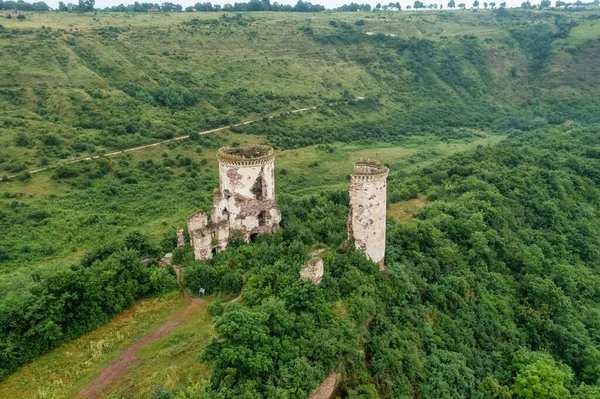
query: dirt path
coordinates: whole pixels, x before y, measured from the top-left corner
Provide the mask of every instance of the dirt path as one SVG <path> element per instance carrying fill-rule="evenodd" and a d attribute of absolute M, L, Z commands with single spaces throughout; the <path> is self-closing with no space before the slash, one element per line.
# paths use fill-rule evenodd
<path fill-rule="evenodd" d="M 181 140 L 189 138 L 189 134 L 184 136 L 180 136 L 172 139 L 163 140 L 155 143 L 134 147 L 127 149 L 112 152 L 100 155 L 70 159 L 65 161 L 67 163 L 74 163 L 96 159 L 103 157 L 109 157 L 153 147 L 167 143 Z M 261 120 L 264 118 L 257 118 L 236 124 L 230 125 L 204 131 L 198 133 L 203 135 L 222 131 L 233 127 L 237 127 L 247 125 Z M 35 174 L 52 168 L 56 166 L 57 165 L 51 166 L 21 172 L 7 177 L 11 179 L 25 173 Z M 317 109 L 316 105 L 311 107 L 308 107 L 289 111 L 289 113 L 297 113 Z M 271 118 L 288 113 L 288 111 L 269 116 L 268 118 Z"/>
<path fill-rule="evenodd" d="M 170 333 L 189 315 L 197 311 L 200 303 L 204 302 L 203 298 L 191 298 L 189 294 L 184 288 L 183 292 L 187 305 L 182 308 L 168 320 L 157 328 L 154 332 L 146 334 L 133 344 L 124 350 L 116 360 L 102 371 L 100 375 L 93 380 L 91 384 L 81 390 L 76 396 L 76 398 L 83 399 L 100 398 L 107 387 L 112 384 L 123 379 L 128 375 L 130 367 L 137 361 L 137 351 L 144 346 L 159 340 Z M 181 271 L 179 266 L 174 266 L 178 282 L 180 282 L 181 276 Z"/>
<path fill-rule="evenodd" d="M 183 292 L 187 305 L 181 309 L 168 320 L 157 328 L 154 332 L 146 334 L 137 341 L 123 351 L 115 361 L 103 370 L 101 374 L 93 380 L 91 384 L 79 391 L 75 398 L 80 399 L 85 399 L 102 398 L 105 390 L 112 384 L 116 382 L 121 381 L 127 377 L 130 368 L 137 360 L 137 351 L 144 346 L 159 340 L 170 333 L 189 315 L 197 311 L 200 303 L 204 302 L 204 298 L 194 298 L 190 296 L 188 291 L 184 287 Z M 179 265 L 173 265 L 176 274 L 177 282 L 180 283 L 182 271 Z M 227 303 L 237 302 L 241 300 L 242 294 Z"/>

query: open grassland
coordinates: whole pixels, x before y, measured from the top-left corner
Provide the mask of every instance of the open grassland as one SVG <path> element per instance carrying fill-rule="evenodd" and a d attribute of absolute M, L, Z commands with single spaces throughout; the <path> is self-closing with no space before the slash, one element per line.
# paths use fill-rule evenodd
<path fill-rule="evenodd" d="M 114 318 L 111 322 L 72 342 L 64 345 L 38 359 L 0 383 L 0 397 L 7 398 L 57 399 L 73 397 L 81 388 L 89 383 L 101 370 L 114 361 L 123 350 L 147 333 L 154 330 L 186 303 L 179 293 L 174 293 L 166 297 L 141 300 L 132 307 Z M 210 330 L 210 322 L 202 313 L 194 318 L 194 328 L 199 335 Z M 144 375 L 137 373 L 137 383 L 141 385 L 146 384 L 150 386 L 159 382 L 159 375 Z M 164 379 L 159 383 L 165 383 Z"/>
<path fill-rule="evenodd" d="M 539 79 L 530 68 L 529 31 L 539 26 L 548 30 L 545 38 L 561 26 L 573 26 L 567 37 L 556 38 L 553 57 L 542 56 L 549 67 L 542 86 L 565 88 L 555 93 L 564 99 L 582 101 L 593 92 L 593 86 L 579 85 L 580 80 L 600 84 L 597 53 L 585 51 L 585 46 L 597 46 L 597 19 L 590 19 L 595 13 L 512 12 L 501 18 L 486 10 L 478 12 L 286 13 L 225 13 L 121 14 L 31 13 L 26 20 L 2 20 L 0 47 L 0 125 L 0 174 L 9 175 L 67 158 L 99 154 L 221 126 L 272 113 L 362 97 L 371 105 L 332 112 L 314 128 L 333 125 L 351 131 L 356 120 L 372 121 L 375 127 L 395 115 L 399 126 L 434 131 L 449 112 L 468 113 L 461 122 L 445 121 L 450 126 L 475 126 L 491 114 L 513 112 L 527 114 L 516 118 L 529 124 L 541 107 L 535 105 L 536 91 L 529 87 Z M 553 103 L 546 112 L 551 113 L 558 106 Z M 558 26 L 553 16 L 558 15 L 562 25 Z M 385 41 L 378 33 L 389 35 Z"/>
<path fill-rule="evenodd" d="M 411 219 L 413 214 L 414 214 L 429 204 L 427 200 L 424 196 L 420 196 L 417 198 L 397 202 L 392 204 L 388 207 L 388 212 L 389 216 L 402 223 L 408 223 Z"/>

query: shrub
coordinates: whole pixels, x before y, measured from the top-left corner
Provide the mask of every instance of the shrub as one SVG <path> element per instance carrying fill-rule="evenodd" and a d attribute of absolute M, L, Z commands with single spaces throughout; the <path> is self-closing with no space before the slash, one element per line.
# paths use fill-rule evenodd
<path fill-rule="evenodd" d="M 78 167 L 72 164 L 63 164 L 58 166 L 54 169 L 53 176 L 51 176 L 55 179 L 63 179 L 76 177 L 80 174 L 79 173 Z"/>

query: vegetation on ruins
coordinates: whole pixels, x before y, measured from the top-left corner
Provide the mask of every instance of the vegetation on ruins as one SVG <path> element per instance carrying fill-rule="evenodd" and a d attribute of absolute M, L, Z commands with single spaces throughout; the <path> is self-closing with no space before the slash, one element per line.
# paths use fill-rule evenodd
<path fill-rule="evenodd" d="M 127 14 L 28 13 L 25 21 L 3 20 L 0 30 L 0 175 L 8 176 L 0 184 L 0 377 L 5 383 L 21 374 L 19 368 L 46 353 L 93 330 L 141 299 L 165 295 L 171 299 L 179 289 L 171 269 L 156 265 L 166 251 L 183 270 L 183 284 L 193 296 L 203 287 L 212 324 L 201 335 L 179 330 L 165 356 L 194 358 L 205 370 L 193 379 L 174 368 L 161 378 L 147 377 L 154 386 L 153 398 L 305 397 L 333 371 L 341 372 L 338 395 L 351 398 L 596 398 L 600 396 L 600 219 L 600 78 L 600 40 L 597 11 L 517 10 L 494 7 L 476 12 L 271 14 L 267 13 Z M 218 176 L 215 156 L 218 148 L 265 144 L 275 146 L 277 201 L 282 213 L 281 230 L 249 244 L 236 240 L 212 259 L 197 263 L 188 245 L 177 249 L 175 232 L 194 211 L 209 211 Z M 415 213 L 396 220 L 389 211 L 385 274 L 347 244 L 348 182 L 354 160 L 376 158 L 389 168 L 388 195 L 389 206 L 419 200 Z M 325 248 L 323 281 L 317 286 L 299 280 L 299 270 L 316 248 Z M 190 137 L 137 151 L 106 156 L 110 152 L 185 135 Z M 204 136 L 197 132 L 252 119 L 259 121 Z M 74 387 L 87 383 L 98 370 L 70 374 Z M 0 396 L 14 397 L 23 384 L 0 384 Z M 52 388 L 55 379 L 21 375 L 25 379 Z M 70 159 L 98 155 L 97 159 L 71 163 Z M 292 114 L 287 111 L 314 106 L 318 108 Z M 226 302 L 241 293 L 241 301 Z"/>

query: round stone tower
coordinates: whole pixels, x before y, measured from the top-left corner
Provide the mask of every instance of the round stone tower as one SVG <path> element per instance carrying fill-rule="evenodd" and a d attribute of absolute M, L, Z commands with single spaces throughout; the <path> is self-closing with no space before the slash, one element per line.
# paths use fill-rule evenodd
<path fill-rule="evenodd" d="M 384 264 L 386 233 L 386 191 L 388 168 L 381 165 L 378 161 L 367 159 L 354 163 L 354 173 L 351 178 L 351 183 L 349 191 L 350 201 L 350 210 L 347 224 L 349 237 L 354 239 L 356 248 L 364 252 L 369 259 L 380 266 L 380 270 L 384 271 Z"/>
<path fill-rule="evenodd" d="M 274 170 L 274 164 L 275 154 L 272 147 L 259 145 L 244 147 L 224 147 L 220 149 L 217 155 L 219 166 L 219 190 L 215 193 L 213 210 L 211 217 L 214 224 L 228 220 L 230 230 L 241 230 L 247 240 L 254 234 L 272 232 L 279 227 L 280 213 L 275 203 Z"/>

